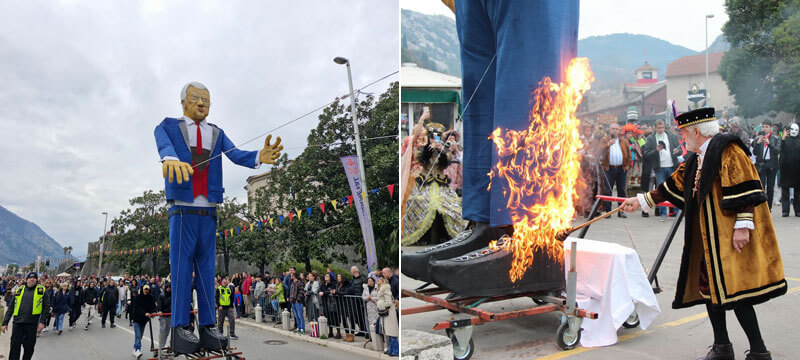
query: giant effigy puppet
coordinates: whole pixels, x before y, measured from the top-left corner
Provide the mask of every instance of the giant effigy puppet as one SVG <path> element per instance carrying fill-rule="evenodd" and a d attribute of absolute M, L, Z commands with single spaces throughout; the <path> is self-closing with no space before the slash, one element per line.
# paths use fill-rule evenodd
<path fill-rule="evenodd" d="M 204 349 L 208 351 L 216 351 L 227 348 L 227 340 L 213 327 L 216 322 L 214 291 L 217 214 L 217 204 L 223 202 L 222 153 L 238 165 L 256 169 L 262 164 L 274 164 L 283 148 L 279 137 L 271 145 L 271 135 L 267 136 L 263 148 L 258 151 L 239 150 L 220 127 L 207 121 L 211 103 L 209 90 L 202 83 L 190 82 L 183 87 L 180 95 L 184 115 L 179 118 L 166 118 L 155 128 L 154 133 L 165 181 L 166 199 L 169 205 L 170 266 L 172 284 L 171 325 L 173 329 L 172 347 L 175 354 L 192 354 Z M 194 285 L 197 292 L 198 327 L 199 337 L 194 334 L 189 319 L 192 298 L 193 274 L 195 274 Z"/>

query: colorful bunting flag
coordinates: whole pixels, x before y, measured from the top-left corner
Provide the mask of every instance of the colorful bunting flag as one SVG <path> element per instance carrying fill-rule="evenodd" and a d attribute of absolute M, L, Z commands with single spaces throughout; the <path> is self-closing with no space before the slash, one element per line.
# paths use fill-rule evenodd
<path fill-rule="evenodd" d="M 390 194 L 390 198 L 393 198 L 393 193 L 395 185 L 393 184 L 391 184 L 386 186 Z"/>
<path fill-rule="evenodd" d="M 325 203 L 320 203 L 319 205 L 321 210 L 324 215 L 325 212 Z"/>

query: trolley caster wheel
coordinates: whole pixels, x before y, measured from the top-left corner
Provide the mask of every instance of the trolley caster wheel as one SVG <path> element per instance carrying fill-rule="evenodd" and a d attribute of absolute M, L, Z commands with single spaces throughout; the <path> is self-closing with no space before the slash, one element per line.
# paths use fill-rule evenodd
<path fill-rule="evenodd" d="M 547 303 L 547 302 L 534 297 L 531 297 L 535 304 L 539 305 L 543 305 Z"/>
<path fill-rule="evenodd" d="M 574 334 L 570 329 L 569 322 L 568 320 L 567 322 L 563 322 L 559 325 L 556 336 L 556 344 L 560 349 L 565 350 L 570 350 L 576 347 L 580 341 L 582 329 L 579 328 Z"/>
<path fill-rule="evenodd" d="M 638 327 L 640 325 L 640 321 L 638 315 L 638 313 L 634 311 L 629 317 L 622 325 L 624 327 L 629 329 Z"/>
<path fill-rule="evenodd" d="M 465 347 L 460 347 L 458 341 L 452 330 L 448 329 L 447 334 L 453 344 L 453 348 L 454 360 L 467 360 L 471 358 L 474 353 L 474 343 L 471 337 Z"/>
<path fill-rule="evenodd" d="M 457 294 L 453 293 L 449 293 L 445 298 L 445 300 L 449 300 L 448 301 L 458 296 Z M 459 312 L 448 308 L 446 310 L 453 314 L 457 314 L 461 312 Z"/>

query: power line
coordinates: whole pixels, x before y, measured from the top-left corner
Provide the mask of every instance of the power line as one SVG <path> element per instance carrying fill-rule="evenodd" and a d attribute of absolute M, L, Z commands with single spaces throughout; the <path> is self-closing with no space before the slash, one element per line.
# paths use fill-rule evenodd
<path fill-rule="evenodd" d="M 240 144 L 241 145 L 245 145 L 275 131 L 295 122 L 301 119 L 325 108 L 338 101 L 338 99 L 327 103 L 312 110 L 276 127 Z M 384 76 L 363 86 L 355 91 L 360 91 L 385 79 L 398 73 L 398 70 Z M 233 150 L 239 148 L 235 145 L 234 147 L 208 159 L 192 166 L 194 168 L 200 166 Z"/>

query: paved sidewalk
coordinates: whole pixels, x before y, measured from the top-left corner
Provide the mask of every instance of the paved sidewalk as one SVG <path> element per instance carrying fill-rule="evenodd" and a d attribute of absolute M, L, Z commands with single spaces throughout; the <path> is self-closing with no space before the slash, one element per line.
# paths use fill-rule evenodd
<path fill-rule="evenodd" d="M 266 322 L 258 323 L 252 319 L 240 318 L 236 320 L 236 325 L 243 325 L 255 328 L 261 329 L 288 337 L 312 343 L 358 354 L 362 356 L 367 356 L 376 359 L 397 359 L 397 357 L 391 357 L 385 354 L 381 351 L 372 350 L 372 345 L 369 341 L 365 341 L 362 337 L 356 337 L 355 341 L 350 344 L 339 339 L 327 338 L 329 339 L 323 339 L 311 337 L 308 333 L 304 335 L 297 334 L 292 331 L 283 330 L 282 325 L 276 325 L 270 322 Z"/>

